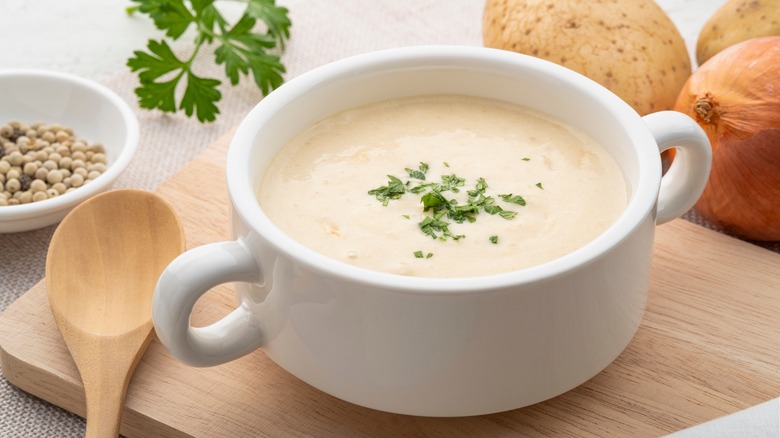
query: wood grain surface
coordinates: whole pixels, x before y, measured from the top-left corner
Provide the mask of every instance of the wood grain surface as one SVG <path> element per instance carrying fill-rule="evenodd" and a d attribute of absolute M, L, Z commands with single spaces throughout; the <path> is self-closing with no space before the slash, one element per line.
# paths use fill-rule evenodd
<path fill-rule="evenodd" d="M 643 322 L 631 344 L 609 367 L 581 386 L 548 401 L 518 410 L 483 416 L 451 418 L 415 417 L 385 413 L 350 404 L 316 390 L 280 369 L 261 350 L 228 364 L 210 368 L 192 368 L 174 361 L 155 338 L 137 369 L 129 387 L 121 432 L 126 437 L 253 437 L 313 436 L 319 437 L 390 436 L 450 437 L 459 436 L 612 436 L 653 437 L 680 430 L 780 396 L 780 255 L 678 219 L 658 228 L 647 309 Z M 52 318 L 42 280 L 0 315 L 0 363 L 4 375 L 12 384 L 43 399 L 84 416 L 84 398 L 79 376 Z M 172 203 L 182 217 L 189 248 L 227 238 L 228 204 L 224 180 L 225 154 L 230 137 L 229 133 L 161 187 L 158 192 Z M 208 293 L 197 305 L 193 323 L 199 326 L 220 318 L 236 304 L 229 286 L 221 286 Z"/>

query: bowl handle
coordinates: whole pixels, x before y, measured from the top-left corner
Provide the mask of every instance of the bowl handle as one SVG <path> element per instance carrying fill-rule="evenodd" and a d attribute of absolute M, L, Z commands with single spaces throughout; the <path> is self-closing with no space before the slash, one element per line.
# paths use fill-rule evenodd
<path fill-rule="evenodd" d="M 712 152 L 709 140 L 703 130 L 695 121 L 685 114 L 674 111 L 661 111 L 644 116 L 643 119 L 657 142 L 660 153 L 671 148 L 676 148 L 675 157 L 670 168 L 662 178 L 658 198 L 657 223 L 662 224 L 680 216 L 693 207 L 705 188 L 711 169 Z"/>
<path fill-rule="evenodd" d="M 261 346 L 265 337 L 261 326 L 247 307 L 240 306 L 218 321 L 206 327 L 191 327 L 190 318 L 196 301 L 214 286 L 229 282 L 259 282 L 262 278 L 260 267 L 244 241 L 239 239 L 235 241 L 216 242 L 197 247 L 180 255 L 169 264 L 160 276 L 155 290 L 152 307 L 153 321 L 159 339 L 175 358 L 192 366 L 210 366 L 225 363 L 250 353 Z"/>

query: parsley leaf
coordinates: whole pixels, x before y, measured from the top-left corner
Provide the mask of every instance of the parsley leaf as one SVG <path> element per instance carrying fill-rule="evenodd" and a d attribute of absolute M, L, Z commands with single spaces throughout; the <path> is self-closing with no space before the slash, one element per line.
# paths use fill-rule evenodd
<path fill-rule="evenodd" d="M 284 50 L 285 40 L 289 39 L 291 24 L 287 9 L 276 5 L 274 0 L 246 0 L 247 8 L 232 26 L 214 6 L 215 0 L 131 0 L 139 5 L 126 8 L 129 14 L 139 11 L 149 16 L 157 28 L 164 31 L 167 37 L 177 41 L 191 26 L 195 31 L 195 46 L 191 54 L 184 60 L 174 54 L 166 40 L 150 40 L 147 44 L 147 51 L 139 50 L 126 62 L 131 71 L 138 72 L 140 86 L 135 91 L 141 107 L 147 109 L 158 109 L 164 112 L 184 111 L 187 116 L 195 115 L 201 122 L 214 121 L 219 113 L 217 105 L 222 96 L 218 88 L 222 83 L 219 79 L 201 76 L 193 71 L 193 64 L 203 46 L 215 42 L 214 57 L 215 64 L 224 66 L 225 75 L 233 86 L 237 85 L 243 76 L 252 76 L 255 84 L 263 94 L 267 94 L 282 84 L 285 68 L 276 52 Z M 177 106 L 179 84 L 183 79 L 186 84 Z M 258 20 L 263 22 L 266 28 L 264 33 L 256 30 Z"/>
<path fill-rule="evenodd" d="M 418 169 L 420 170 L 409 169 L 411 168 L 405 168 L 405 170 L 410 177 L 415 179 L 424 180 L 426 179 L 426 173 L 429 168 L 428 164 L 424 163 L 425 162 L 420 162 Z"/>
<path fill-rule="evenodd" d="M 276 39 L 276 42 L 283 51 L 285 40 L 290 38 L 290 32 L 291 22 L 288 16 L 288 8 L 275 5 L 275 0 L 250 0 L 247 9 L 247 13 L 254 18 L 264 21 L 268 29 L 268 33 Z"/>
<path fill-rule="evenodd" d="M 505 202 L 509 203 L 513 203 L 518 205 L 525 206 L 526 202 L 522 196 L 518 195 L 514 195 L 510 193 L 511 194 L 503 194 L 499 195 Z"/>
<path fill-rule="evenodd" d="M 382 202 L 384 206 L 387 206 L 390 200 L 399 199 L 406 191 L 404 184 L 400 179 L 392 175 L 388 175 L 388 185 L 379 187 L 368 191 L 368 195 L 374 195 L 376 199 Z"/>
<path fill-rule="evenodd" d="M 187 116 L 192 116 L 193 112 L 197 112 L 197 118 L 201 121 L 213 121 L 215 117 L 219 112 L 218 107 L 213 103 L 221 99 L 221 94 L 216 88 L 221 82 L 214 79 L 197 77 L 192 71 L 187 71 L 187 87 L 181 101 L 180 108 L 184 110 Z"/>

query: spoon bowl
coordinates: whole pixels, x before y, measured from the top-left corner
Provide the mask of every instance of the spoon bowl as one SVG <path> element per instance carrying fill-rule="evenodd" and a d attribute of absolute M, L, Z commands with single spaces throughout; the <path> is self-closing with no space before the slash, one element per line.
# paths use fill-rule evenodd
<path fill-rule="evenodd" d="M 155 194 L 139 190 L 114 190 L 98 195 L 79 205 L 65 217 L 54 233 L 48 250 L 46 266 L 46 288 L 52 313 L 81 376 L 86 398 L 87 437 L 118 436 L 125 393 L 133 372 L 153 336 L 151 314 L 153 292 L 158 278 L 166 265 L 185 249 L 184 233 L 177 215 L 168 203 Z"/>

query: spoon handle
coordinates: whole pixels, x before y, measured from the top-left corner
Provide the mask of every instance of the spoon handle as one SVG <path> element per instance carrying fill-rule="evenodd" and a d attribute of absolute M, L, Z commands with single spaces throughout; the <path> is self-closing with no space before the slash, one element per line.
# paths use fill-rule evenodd
<path fill-rule="evenodd" d="M 93 338 L 90 343 L 81 346 L 77 353 L 72 352 L 80 373 L 85 392 L 86 406 L 86 438 L 116 438 L 119 434 L 125 397 L 132 374 L 151 340 L 153 332 L 145 326 L 143 329 L 123 335 L 97 338 Z"/>
<path fill-rule="evenodd" d="M 85 385 L 86 407 L 86 415 L 87 421 L 85 438 L 113 438 L 118 437 L 119 433 L 126 390 L 126 385 L 122 388 L 118 388 L 108 383 L 111 378 L 121 378 L 121 376 L 105 377 L 106 382 L 95 385 Z"/>

